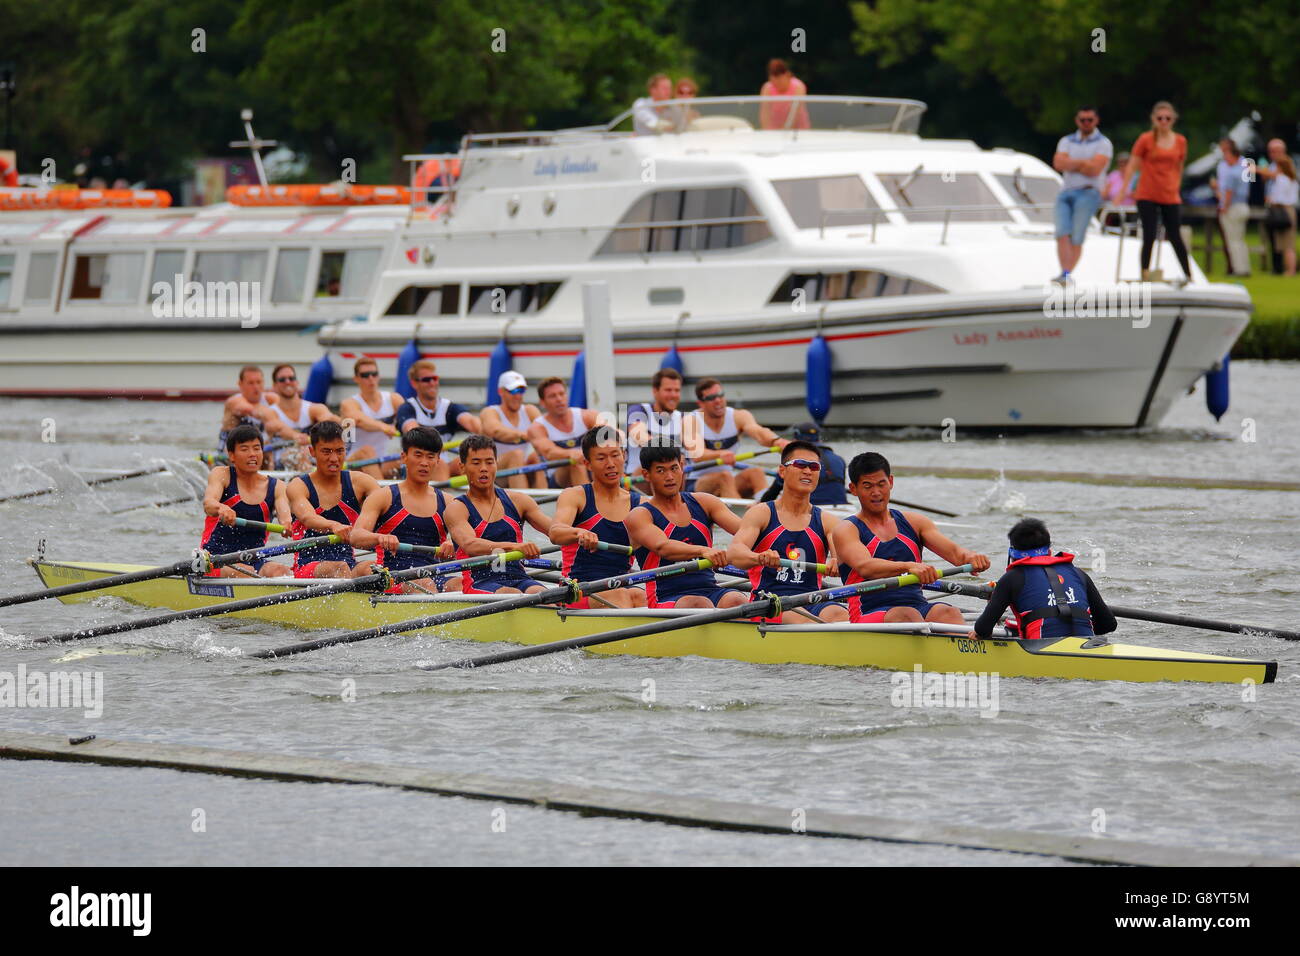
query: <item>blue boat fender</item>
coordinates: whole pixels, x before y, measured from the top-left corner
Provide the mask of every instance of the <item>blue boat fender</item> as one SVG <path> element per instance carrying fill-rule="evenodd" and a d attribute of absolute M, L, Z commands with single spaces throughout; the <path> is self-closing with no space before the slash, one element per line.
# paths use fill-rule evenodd
<path fill-rule="evenodd" d="M 1230 396 L 1229 379 L 1229 355 L 1225 355 L 1218 367 L 1205 373 L 1206 385 L 1206 404 L 1208 409 L 1218 422 L 1228 409 Z"/>
<path fill-rule="evenodd" d="M 569 385 L 569 404 L 573 407 L 586 408 L 585 351 L 580 351 L 576 356 Z"/>
<path fill-rule="evenodd" d="M 324 355 L 313 364 L 310 369 L 307 384 L 302 396 L 305 401 L 315 403 L 325 403 L 328 399 L 329 392 L 332 386 L 334 378 L 333 364 L 328 350 Z"/>
<path fill-rule="evenodd" d="M 818 335 L 810 341 L 806 356 L 806 402 L 809 413 L 820 425 L 829 413 L 833 402 L 832 389 L 833 361 L 830 347 L 824 336 Z"/>
<path fill-rule="evenodd" d="M 413 397 L 415 393 L 414 387 L 410 380 L 409 374 L 411 366 L 422 357 L 417 339 L 413 338 L 403 349 L 399 354 L 396 376 L 394 385 L 395 391 L 405 399 Z"/>
<path fill-rule="evenodd" d="M 493 349 L 490 355 L 486 385 L 487 391 L 485 405 L 495 405 L 499 400 L 497 389 L 498 380 L 501 374 L 513 368 L 513 358 L 506 341 L 503 337 Z"/>

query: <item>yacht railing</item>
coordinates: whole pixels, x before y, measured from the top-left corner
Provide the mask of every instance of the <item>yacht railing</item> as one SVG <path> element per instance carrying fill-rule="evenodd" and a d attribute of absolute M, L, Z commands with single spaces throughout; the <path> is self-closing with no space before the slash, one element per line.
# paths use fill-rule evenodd
<path fill-rule="evenodd" d="M 896 133 L 917 133 L 926 103 L 910 99 L 821 95 L 783 96 L 746 95 L 742 96 L 696 97 L 653 101 L 650 105 L 657 118 L 655 129 L 643 132 L 654 135 L 706 132 L 748 132 L 756 129 L 798 132 L 802 130 L 827 130 Z M 619 114 L 604 129 L 611 132 L 634 118 L 637 110 L 635 106 Z"/>
<path fill-rule="evenodd" d="M 871 228 L 871 242 L 875 243 L 877 239 L 877 226 L 882 215 L 893 213 L 904 215 L 911 213 L 943 213 L 942 226 L 939 244 L 946 244 L 951 221 L 954 213 L 964 216 L 959 221 L 981 222 L 986 224 L 997 220 L 964 219 L 965 213 L 995 212 L 1004 214 L 1014 210 L 1027 211 L 1053 208 L 1055 203 L 1014 203 L 1010 205 L 994 204 L 887 207 L 855 207 L 823 210 L 819 226 L 819 238 L 825 238 L 825 232 L 830 216 L 870 215 L 870 223 L 852 223 L 847 225 L 860 225 L 869 224 Z M 908 221 L 907 225 L 922 225 L 922 221 Z"/>

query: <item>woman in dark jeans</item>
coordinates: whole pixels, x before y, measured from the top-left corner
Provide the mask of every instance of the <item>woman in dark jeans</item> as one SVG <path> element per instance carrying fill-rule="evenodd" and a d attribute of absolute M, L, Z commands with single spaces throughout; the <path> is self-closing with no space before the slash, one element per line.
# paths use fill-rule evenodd
<path fill-rule="evenodd" d="M 1178 115 L 1170 103 L 1161 100 L 1152 109 L 1152 129 L 1140 135 L 1133 146 L 1123 182 L 1131 182 L 1134 174 L 1141 173 L 1134 196 L 1142 226 L 1141 266 L 1144 280 L 1148 278 L 1152 250 L 1156 239 L 1158 220 L 1163 222 L 1167 240 L 1173 248 L 1185 276 L 1191 278 L 1189 256 L 1181 235 L 1180 190 L 1183 168 L 1187 154 L 1186 138 L 1172 130 Z"/>

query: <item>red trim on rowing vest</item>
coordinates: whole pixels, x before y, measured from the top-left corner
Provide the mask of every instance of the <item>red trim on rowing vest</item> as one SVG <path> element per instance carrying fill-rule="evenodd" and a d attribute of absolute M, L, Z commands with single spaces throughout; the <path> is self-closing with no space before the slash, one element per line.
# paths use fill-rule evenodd
<path fill-rule="evenodd" d="M 1020 559 L 1008 563 L 1007 568 L 1026 565 L 1036 565 L 1040 566 L 1064 563 L 1073 563 L 1075 555 L 1067 552 L 1061 552 L 1055 555 L 1034 556 Z"/>

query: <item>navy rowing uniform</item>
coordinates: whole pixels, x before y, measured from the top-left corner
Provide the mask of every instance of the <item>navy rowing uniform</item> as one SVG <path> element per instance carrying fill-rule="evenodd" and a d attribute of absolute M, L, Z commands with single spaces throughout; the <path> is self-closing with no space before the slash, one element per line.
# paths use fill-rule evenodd
<path fill-rule="evenodd" d="M 604 550 L 588 551 L 575 543 L 562 547 L 563 575 L 584 582 L 625 574 L 632 569 L 632 556 Z M 592 483 L 581 485 L 585 497 L 583 506 L 574 519 L 574 528 L 595 532 L 599 540 L 606 543 L 626 546 L 630 544 L 625 522 L 609 520 L 598 511 Z M 635 508 L 644 498 L 639 492 L 631 491 L 630 507 Z"/>
<path fill-rule="evenodd" d="M 844 519 L 854 525 L 860 539 L 870 554 L 879 559 L 903 563 L 921 563 L 923 548 L 921 538 L 900 510 L 889 509 L 896 526 L 896 536 L 888 541 L 882 540 L 856 515 Z M 934 604 L 926 600 L 919 583 L 891 589 L 869 592 L 849 598 L 850 622 L 855 623 L 880 622 L 889 610 L 896 607 L 912 607 L 924 618 Z M 840 574 L 843 584 L 857 584 L 866 581 L 851 565 L 840 564 Z"/>
<path fill-rule="evenodd" d="M 764 503 L 769 512 L 767 523 L 752 550 L 758 554 L 772 549 L 786 559 L 821 564 L 825 562 L 829 549 L 828 539 L 824 529 L 821 509 L 813 506 L 808 528 L 794 532 L 782 524 L 778 515 L 776 501 Z M 801 594 L 820 589 L 822 585 L 822 573 L 805 569 L 780 567 L 775 569 L 757 565 L 749 570 L 751 589 L 750 600 L 757 600 L 757 592 L 763 591 L 784 596 Z"/>
<path fill-rule="evenodd" d="M 393 534 L 402 543 L 435 548 L 443 543 L 447 536 L 443 515 L 447 501 L 440 490 L 435 489 L 437 503 L 435 513 L 431 516 L 417 516 L 406 510 L 403 504 L 399 485 L 390 485 L 391 504 L 377 523 L 375 534 Z M 387 553 L 382 549 L 376 549 L 376 563 L 395 571 L 438 563 L 435 555 L 399 551 L 395 553 Z"/>
<path fill-rule="evenodd" d="M 476 537 L 504 544 L 523 544 L 522 518 L 507 492 L 503 489 L 494 487 L 494 491 L 503 508 L 503 517 L 490 522 L 483 518 L 470 499 L 468 493 L 457 498 L 465 507 L 469 517 L 469 522 Z M 463 570 L 463 593 L 493 593 L 506 586 L 524 591 L 536 583 L 525 571 L 518 561 L 506 563 L 503 570 L 496 570 L 487 564 Z M 457 558 L 469 558 L 469 554 L 458 548 Z"/>
<path fill-rule="evenodd" d="M 1010 562 L 981 616 L 972 627 L 979 637 L 988 637 L 1006 609 L 1010 607 L 1017 619 L 1021 636 L 1028 639 L 1053 638 L 1072 636 L 1091 637 L 1116 630 L 1117 622 L 1088 575 L 1073 565 L 1074 555 L 1065 552 L 1054 555 L 1046 554 L 1026 557 Z"/>
<path fill-rule="evenodd" d="M 266 545 L 269 535 L 267 530 L 221 524 L 215 516 L 206 516 L 200 547 L 214 554 L 225 554 L 262 547 Z M 238 517 L 252 521 L 271 523 L 277 478 L 267 477 L 266 496 L 262 502 L 255 504 L 244 502 L 239 490 L 234 466 L 225 466 L 228 471 L 228 480 L 220 503 L 232 509 Z M 251 563 L 259 571 L 266 559 L 258 558 Z M 220 572 L 214 567 L 207 576 L 214 576 Z"/>
<path fill-rule="evenodd" d="M 361 505 L 353 487 L 351 475 L 347 470 L 340 473 L 341 491 L 339 502 L 328 509 L 321 508 L 319 494 L 310 476 L 302 475 L 295 479 L 303 482 L 307 490 L 308 499 L 316 514 L 336 523 L 353 526 L 360 514 Z M 351 544 L 341 542 L 337 544 L 324 544 L 295 553 L 294 570 L 296 577 L 312 577 L 317 563 L 324 561 L 346 563 L 350 568 L 355 566 L 355 558 Z M 292 534 L 295 540 L 320 534 L 307 528 L 301 522 L 295 521 L 292 528 Z"/>
<path fill-rule="evenodd" d="M 728 589 L 719 587 L 713 569 L 689 571 L 646 581 L 647 605 L 652 608 L 672 607 L 680 597 L 691 595 L 707 596 L 716 605 L 719 595 L 727 593 Z M 705 510 L 690 492 L 682 492 L 681 497 L 690 515 L 690 523 L 684 527 L 678 525 L 647 499 L 641 501 L 637 506 L 648 511 L 655 526 L 671 539 L 707 548 L 713 548 L 712 521 Z M 640 568 L 648 570 L 660 567 L 662 563 L 659 554 L 639 546 L 634 553 Z"/>

